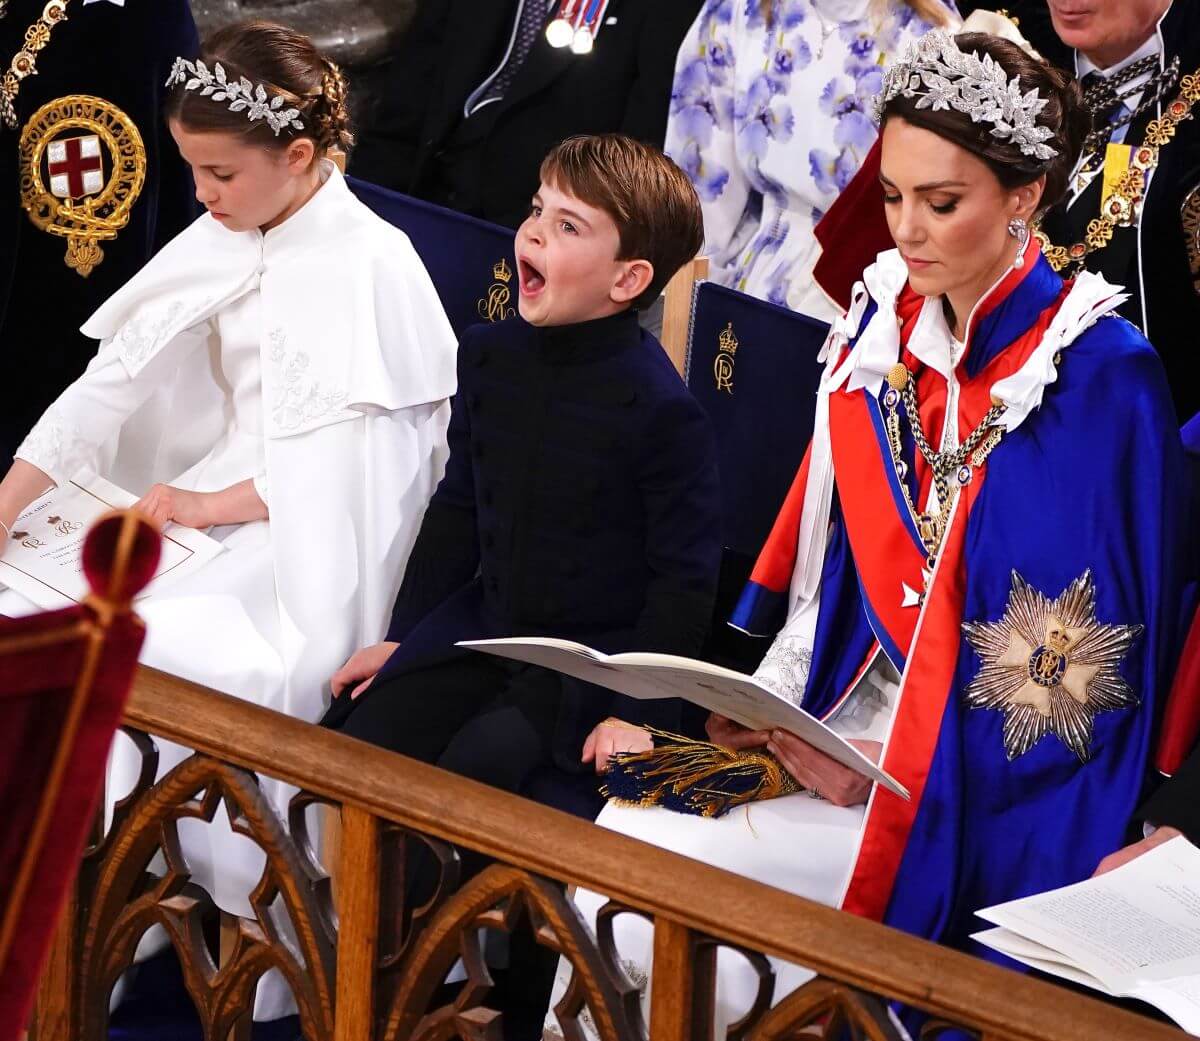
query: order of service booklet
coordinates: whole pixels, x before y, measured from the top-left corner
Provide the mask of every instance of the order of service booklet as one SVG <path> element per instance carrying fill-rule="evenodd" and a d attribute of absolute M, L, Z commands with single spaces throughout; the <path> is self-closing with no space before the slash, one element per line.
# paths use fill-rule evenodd
<path fill-rule="evenodd" d="M 525 637 L 460 642 L 459 646 L 537 665 L 642 700 L 682 698 L 754 730 L 785 729 L 835 760 L 873 780 L 906 800 L 910 795 L 903 786 L 833 730 L 794 703 L 745 674 L 690 658 L 652 653 L 626 653 L 609 656 L 577 642 L 545 637 Z"/>
<path fill-rule="evenodd" d="M 1200 1036 L 1200 849 L 1178 836 L 1100 877 L 980 910 L 976 914 L 998 927 L 975 934 L 974 939 L 1006 955 L 1042 971 L 1116 997 L 1137 999 L 1156 1007 L 1190 1033 Z"/>
<path fill-rule="evenodd" d="M 138 498 L 100 477 L 86 475 L 54 488 L 32 503 L 17 519 L 0 561 L 0 583 L 25 597 L 39 608 L 54 611 L 80 602 L 90 593 L 82 562 L 83 543 L 94 522 L 112 510 L 132 506 Z M 154 577 L 139 598 L 155 594 L 185 575 L 195 572 L 222 551 L 221 544 L 197 530 L 170 524 L 163 534 L 160 561 Z"/>

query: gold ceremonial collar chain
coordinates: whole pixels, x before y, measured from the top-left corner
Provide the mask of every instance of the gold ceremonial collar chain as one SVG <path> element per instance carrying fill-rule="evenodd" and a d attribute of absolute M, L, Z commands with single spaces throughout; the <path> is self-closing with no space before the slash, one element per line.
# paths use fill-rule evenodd
<path fill-rule="evenodd" d="M 935 565 L 953 504 L 961 488 L 970 483 L 976 469 L 981 468 L 1002 437 L 1003 428 L 997 425 L 1007 406 L 995 401 L 977 426 L 960 445 L 952 450 L 935 451 L 924 434 L 916 392 L 916 377 L 903 362 L 897 362 L 887 375 L 888 388 L 882 398 L 886 410 L 885 427 L 894 468 L 908 508 L 927 554 L 926 569 L 930 572 Z M 938 501 L 938 513 L 918 511 L 907 484 L 908 465 L 903 458 L 900 413 L 901 403 L 916 447 L 930 468 Z M 957 416 L 948 421 L 956 424 Z"/>
<path fill-rule="evenodd" d="M 0 81 L 0 121 L 10 129 L 16 129 L 18 125 L 15 103 L 23 80 L 37 71 L 36 67 L 38 55 L 49 43 L 53 30 L 68 17 L 66 13 L 69 0 L 49 0 L 37 21 L 31 24 L 25 33 L 23 46 L 15 55 Z M 0 0 L 0 14 L 4 14 L 5 0 Z"/>
<path fill-rule="evenodd" d="M 1084 240 L 1065 247 L 1053 244 L 1037 222 L 1033 230 L 1045 257 L 1055 271 L 1066 276 L 1074 273 L 1073 268 L 1080 266 L 1089 254 L 1108 245 L 1118 227 L 1131 227 L 1138 221 L 1149 177 L 1159 162 L 1161 149 L 1173 140 L 1178 125 L 1192 116 L 1192 109 L 1200 100 L 1200 68 L 1181 79 L 1181 92 L 1167 107 L 1163 115 L 1149 124 L 1141 145 L 1132 151 L 1129 170 L 1117 182 L 1113 190 L 1102 202 L 1100 216 L 1089 223 Z"/>

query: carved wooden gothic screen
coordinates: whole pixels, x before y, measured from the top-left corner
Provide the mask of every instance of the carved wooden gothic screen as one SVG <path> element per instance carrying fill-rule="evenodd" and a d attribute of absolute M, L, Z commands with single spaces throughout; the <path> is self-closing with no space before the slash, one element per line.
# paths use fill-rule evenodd
<path fill-rule="evenodd" d="M 700 1041 L 712 1037 L 717 952 L 727 947 L 749 962 L 759 986 L 749 1014 L 727 1030 L 728 1041 L 803 1039 L 901 1041 L 888 1004 L 898 1000 L 930 1012 L 921 1039 L 1170 1041 L 1185 1036 L 1165 1026 L 682 858 L 490 789 L 149 670 L 142 675 L 126 718 L 140 761 L 140 776 L 101 839 L 86 851 L 76 895 L 43 980 L 31 1041 L 105 1041 L 110 993 L 148 931 L 159 926 L 176 951 L 206 1039 L 248 1038 L 256 981 L 270 969 L 279 972 L 294 994 L 307 1041 L 501 1041 L 501 1012 L 495 1008 L 484 936 L 530 929 L 536 942 L 571 963 L 570 983 L 555 1009 L 563 1041 Z M 234 832 L 262 851 L 263 867 L 244 919 L 223 914 L 190 871 L 179 836 L 181 822 L 211 822 L 226 814 Z M 621 914 L 643 915 L 654 925 L 654 984 L 645 1023 L 638 984 L 629 978 L 614 948 L 612 922 Z M 812 967 L 818 977 L 777 1003 L 769 954 Z M 405 873 L 418 856 L 436 868 L 433 895 L 420 907 L 404 907 Z M 563 888 L 576 884 L 611 896 L 592 934 Z M 258 773 L 299 787 L 282 821 L 260 789 Z M 483 851 L 496 862 L 464 883 L 457 846 Z M 164 740 L 197 750 L 159 777 L 159 745 Z M 337 841 L 318 851 L 310 823 L 320 815 Z M 467 978 L 459 989 L 441 986 L 455 968 Z"/>

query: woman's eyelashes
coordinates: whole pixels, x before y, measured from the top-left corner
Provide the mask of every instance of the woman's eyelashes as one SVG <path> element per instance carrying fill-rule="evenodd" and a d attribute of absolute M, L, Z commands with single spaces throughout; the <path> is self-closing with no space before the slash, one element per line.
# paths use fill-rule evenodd
<path fill-rule="evenodd" d="M 940 215 L 945 215 L 953 212 L 956 208 L 959 202 L 959 198 L 952 198 L 945 201 L 937 202 L 929 201 L 930 208 L 936 213 Z M 883 197 L 886 205 L 898 205 L 902 200 L 902 196 L 898 193 L 889 193 L 885 192 Z"/>

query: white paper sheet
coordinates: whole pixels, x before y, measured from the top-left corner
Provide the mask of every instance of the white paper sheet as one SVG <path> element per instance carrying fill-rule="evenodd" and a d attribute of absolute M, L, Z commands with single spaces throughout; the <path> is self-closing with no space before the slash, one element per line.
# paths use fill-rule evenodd
<path fill-rule="evenodd" d="M 875 781 L 906 800 L 910 794 L 902 785 L 830 728 L 792 702 L 756 682 L 752 676 L 680 656 L 635 652 L 609 656 L 577 643 L 543 636 L 479 641 L 462 641 L 459 646 L 537 665 L 643 700 L 682 698 L 752 729 L 784 729 L 794 734 L 833 759 Z"/>
<path fill-rule="evenodd" d="M 1032 966 L 1118 996 L 1137 998 L 1159 1007 L 1190 1033 L 1200 1034 L 1200 850 L 1180 836 L 1112 871 L 1080 883 L 978 911 L 980 917 L 1002 928 L 982 931 L 973 938 Z"/>
<path fill-rule="evenodd" d="M 60 609 L 82 601 L 90 591 L 83 569 L 82 556 L 83 543 L 94 522 L 114 509 L 132 506 L 138 498 L 98 476 L 87 475 L 44 494 L 17 518 L 0 563 L 0 582 L 47 611 Z M 156 594 L 203 566 L 221 552 L 221 544 L 196 530 L 170 524 L 163 533 L 162 554 L 155 576 L 138 599 Z"/>

